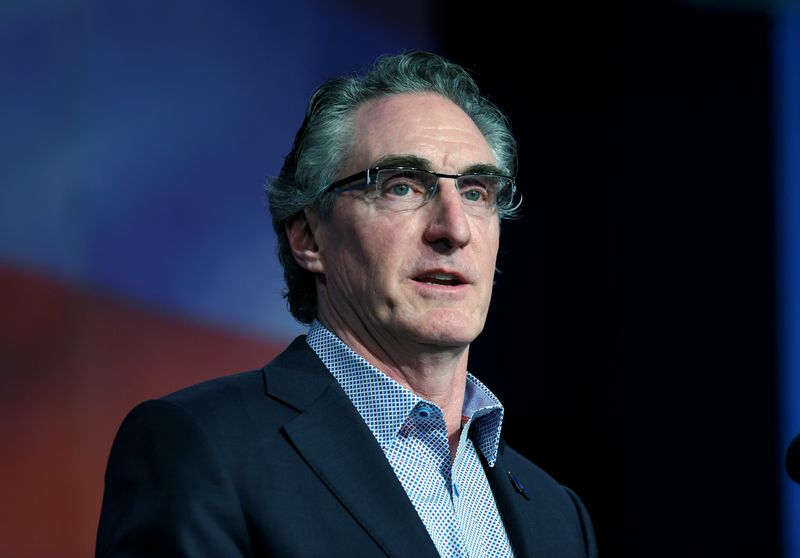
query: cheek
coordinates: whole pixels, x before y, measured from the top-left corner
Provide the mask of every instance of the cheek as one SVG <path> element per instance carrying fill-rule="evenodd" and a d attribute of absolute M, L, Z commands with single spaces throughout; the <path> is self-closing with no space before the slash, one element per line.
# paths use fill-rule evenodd
<path fill-rule="evenodd" d="M 380 212 L 368 205 L 363 212 L 348 217 L 348 235 L 363 248 L 364 253 L 369 255 L 370 259 L 379 261 L 387 248 L 393 246 L 397 237 L 410 229 L 408 219 L 398 219 L 396 214 Z"/>
<path fill-rule="evenodd" d="M 338 284 L 341 290 L 353 294 L 358 292 L 379 289 L 379 284 L 388 276 L 393 275 L 396 270 L 396 251 L 398 240 L 392 232 L 396 228 L 390 226 L 378 227 L 348 226 L 339 229 L 338 236 L 329 248 L 326 260 L 326 268 L 331 280 Z"/>
<path fill-rule="evenodd" d="M 479 256 L 481 265 L 486 269 L 489 269 L 493 276 L 496 263 L 497 256 L 499 249 L 499 226 L 489 226 L 477 240 L 481 246 L 480 254 Z"/>
<path fill-rule="evenodd" d="M 375 284 L 377 289 L 379 284 L 384 283 L 392 277 L 397 276 L 401 263 L 411 255 L 402 256 L 402 246 L 407 245 L 408 239 L 403 239 L 395 233 L 396 228 L 385 228 L 360 238 L 360 250 L 358 256 L 360 264 L 363 268 L 368 280 Z"/>

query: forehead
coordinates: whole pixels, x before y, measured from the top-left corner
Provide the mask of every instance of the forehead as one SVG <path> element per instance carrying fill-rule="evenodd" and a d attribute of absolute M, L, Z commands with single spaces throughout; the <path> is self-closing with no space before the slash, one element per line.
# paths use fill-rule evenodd
<path fill-rule="evenodd" d="M 348 161 L 348 170 L 355 172 L 374 165 L 383 157 L 399 155 L 412 155 L 429 160 L 435 170 L 442 172 L 455 172 L 477 163 L 496 164 L 495 159 L 487 142 L 471 118 L 452 101 L 434 93 L 408 93 L 393 95 L 368 102 L 355 112 L 353 120 L 355 134 Z"/>

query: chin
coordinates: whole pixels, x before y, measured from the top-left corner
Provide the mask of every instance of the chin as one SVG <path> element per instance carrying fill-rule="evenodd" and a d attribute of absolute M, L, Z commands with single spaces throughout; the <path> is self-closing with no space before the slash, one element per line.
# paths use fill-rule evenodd
<path fill-rule="evenodd" d="M 417 336 L 431 344 L 452 347 L 456 347 L 469 345 L 479 335 L 483 328 L 483 320 L 467 319 L 461 314 L 449 312 L 438 312 L 425 318 L 415 329 Z"/>

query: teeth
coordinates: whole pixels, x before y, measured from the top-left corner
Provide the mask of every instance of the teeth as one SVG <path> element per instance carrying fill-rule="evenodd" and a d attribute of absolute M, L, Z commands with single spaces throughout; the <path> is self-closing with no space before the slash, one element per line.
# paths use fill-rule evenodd
<path fill-rule="evenodd" d="M 420 277 L 421 281 L 431 284 L 444 285 L 451 285 L 449 286 L 460 284 L 460 281 L 453 276 L 448 274 L 439 273 L 435 273 Z"/>

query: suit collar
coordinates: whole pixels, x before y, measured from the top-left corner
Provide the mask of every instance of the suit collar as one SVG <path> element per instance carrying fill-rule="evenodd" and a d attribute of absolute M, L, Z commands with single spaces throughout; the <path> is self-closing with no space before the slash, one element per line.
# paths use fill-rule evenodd
<path fill-rule="evenodd" d="M 298 415 L 284 425 L 284 431 L 320 479 L 388 555 L 394 557 L 438 557 L 435 546 L 373 435 L 339 385 L 301 336 L 264 369 L 267 395 L 283 402 L 298 411 Z M 527 514 L 524 509 L 528 501 L 511 479 L 504 453 L 506 444 L 500 439 L 495 466 L 489 467 L 483 452 L 478 452 L 516 556 L 534 557 L 535 542 L 523 519 Z"/>
<path fill-rule="evenodd" d="M 283 430 L 319 478 L 387 554 L 392 557 L 421 556 L 438 557 L 433 542 L 376 440 L 341 388 L 301 336 L 264 369 L 267 395 L 283 402 L 298 411 L 298 415 L 284 425 Z"/>
<path fill-rule="evenodd" d="M 425 400 L 407 387 L 402 385 L 362 357 L 319 321 L 314 321 L 309 328 L 307 343 L 338 382 L 382 447 L 386 448 L 393 444 L 416 405 Z M 471 374 L 467 372 L 462 410 L 462 422 L 469 431 L 476 448 L 485 455 L 489 464 L 494 464 L 502 425 L 504 410 L 498 399 L 487 387 Z"/>
<path fill-rule="evenodd" d="M 324 366 L 309 348 L 305 341 L 305 336 L 298 336 L 290 345 L 271 362 L 264 367 L 265 387 L 267 395 L 284 403 L 298 411 L 302 411 L 311 405 L 329 385 L 333 383 L 333 379 Z"/>

